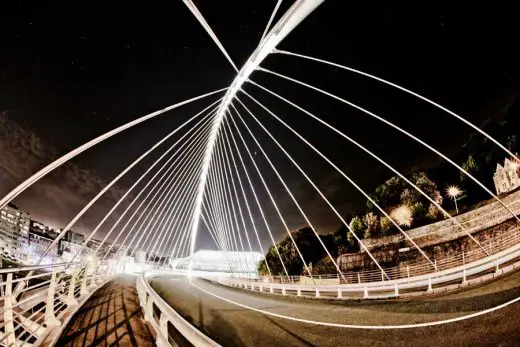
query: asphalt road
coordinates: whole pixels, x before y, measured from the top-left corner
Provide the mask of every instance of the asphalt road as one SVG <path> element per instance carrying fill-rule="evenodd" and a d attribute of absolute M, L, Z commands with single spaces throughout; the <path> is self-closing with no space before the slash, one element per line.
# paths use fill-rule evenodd
<path fill-rule="evenodd" d="M 174 308 L 190 322 L 223 346 L 421 346 L 520 346 L 520 302 L 491 313 L 463 321 L 439 326 L 396 330 L 370 330 L 329 327 L 297 322 L 258 313 L 227 302 L 201 291 L 197 287 L 233 301 L 263 310 L 295 317 L 336 323 L 370 325 L 391 325 L 417 323 L 446 319 L 469 314 L 490 308 L 520 296 L 520 271 L 488 284 L 449 294 L 391 301 L 358 301 L 328 302 L 305 299 L 276 297 L 226 287 L 200 279 L 193 280 L 193 286 L 186 278 L 170 276 L 151 280 L 152 287 Z"/>

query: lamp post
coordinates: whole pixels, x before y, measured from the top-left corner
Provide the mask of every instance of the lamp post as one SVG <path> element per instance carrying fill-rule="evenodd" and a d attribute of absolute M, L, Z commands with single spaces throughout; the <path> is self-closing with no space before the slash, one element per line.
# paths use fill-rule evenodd
<path fill-rule="evenodd" d="M 459 212 L 457 202 L 457 197 L 462 194 L 462 190 L 457 186 L 454 185 L 447 187 L 446 192 L 449 197 L 453 199 L 455 206 L 457 215 Z"/>

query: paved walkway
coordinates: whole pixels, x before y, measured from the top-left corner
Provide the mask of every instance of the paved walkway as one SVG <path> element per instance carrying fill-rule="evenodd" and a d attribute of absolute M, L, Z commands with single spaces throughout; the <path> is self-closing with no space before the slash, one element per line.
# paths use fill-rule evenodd
<path fill-rule="evenodd" d="M 155 346 L 154 338 L 148 326 L 145 322 L 139 302 L 135 285 L 136 277 L 124 275 L 109 282 L 92 295 L 89 299 L 78 311 L 70 321 L 56 345 L 63 346 Z"/>

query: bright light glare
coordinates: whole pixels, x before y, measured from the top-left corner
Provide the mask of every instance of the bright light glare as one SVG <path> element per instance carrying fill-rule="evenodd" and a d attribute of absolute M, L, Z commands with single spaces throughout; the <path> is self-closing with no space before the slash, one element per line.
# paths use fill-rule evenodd
<path fill-rule="evenodd" d="M 457 186 L 453 185 L 451 186 L 449 186 L 446 190 L 447 195 L 454 199 L 460 195 L 462 194 L 462 190 Z"/>
<path fill-rule="evenodd" d="M 402 205 L 394 209 L 390 214 L 391 218 L 395 220 L 400 226 L 411 226 L 412 220 L 412 214 L 410 208 L 406 205 Z"/>

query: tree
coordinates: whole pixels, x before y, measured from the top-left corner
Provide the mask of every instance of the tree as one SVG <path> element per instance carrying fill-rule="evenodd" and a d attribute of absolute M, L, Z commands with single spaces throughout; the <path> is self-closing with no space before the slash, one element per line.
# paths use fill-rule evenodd
<path fill-rule="evenodd" d="M 421 202 L 417 202 L 412 205 L 411 204 L 410 212 L 411 210 L 411 215 L 414 225 L 421 225 L 426 223 L 429 222 L 427 217 L 428 213 L 428 207 L 427 207 Z"/>
<path fill-rule="evenodd" d="M 405 182 L 401 178 L 397 176 L 393 176 L 375 189 L 375 191 L 370 197 L 382 208 L 386 210 L 391 207 L 399 204 L 401 200 L 401 192 L 403 191 Z M 367 203 L 367 212 L 374 212 L 378 213 L 379 211 L 369 200 Z"/>
<path fill-rule="evenodd" d="M 465 162 L 461 165 L 462 169 L 463 169 L 469 173 L 474 176 L 478 174 L 479 168 L 478 164 L 473 155 L 469 155 L 469 156 Z M 462 172 L 460 174 L 460 179 L 461 183 L 465 183 L 469 179 L 467 175 Z"/>
<path fill-rule="evenodd" d="M 310 227 L 305 227 L 291 232 L 294 243 L 288 235 L 281 241 L 276 244 L 278 250 L 289 275 L 298 275 L 306 273 L 305 265 L 302 260 L 302 256 L 307 265 L 318 263 L 323 257 L 328 256 L 322 244 Z M 274 246 L 271 246 L 265 257 L 273 275 L 285 274 L 278 255 Z M 334 238 L 331 233 L 330 235 L 320 235 L 321 240 L 327 249 L 333 256 L 337 256 L 337 250 L 334 244 Z M 266 274 L 267 268 L 263 260 L 258 265 L 258 271 L 263 274 Z M 298 249 L 302 255 L 299 254 Z"/>
<path fill-rule="evenodd" d="M 328 274 L 332 274 L 337 273 L 337 269 L 334 264 L 329 257 L 325 257 L 321 259 L 313 266 L 313 274 L 321 275 Z"/>
<path fill-rule="evenodd" d="M 381 233 L 382 235 L 386 235 L 390 234 L 392 229 L 395 228 L 395 227 L 391 220 L 385 216 L 382 216 L 380 219 L 380 227 Z"/>
<path fill-rule="evenodd" d="M 363 223 L 365 227 L 364 235 L 364 238 L 369 238 L 376 235 L 378 233 L 379 229 L 379 217 L 372 212 L 368 212 L 363 218 Z"/>
<path fill-rule="evenodd" d="M 353 218 L 352 219 L 350 223 L 350 228 L 354 234 L 355 233 L 358 236 L 362 235 L 365 227 L 363 222 L 361 218 L 357 216 Z"/>

